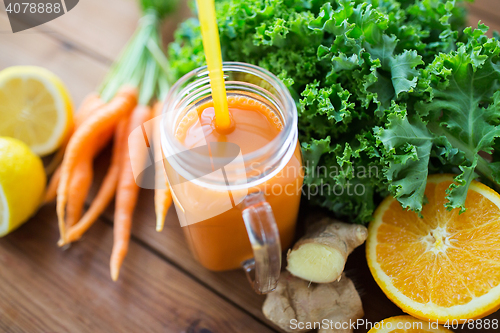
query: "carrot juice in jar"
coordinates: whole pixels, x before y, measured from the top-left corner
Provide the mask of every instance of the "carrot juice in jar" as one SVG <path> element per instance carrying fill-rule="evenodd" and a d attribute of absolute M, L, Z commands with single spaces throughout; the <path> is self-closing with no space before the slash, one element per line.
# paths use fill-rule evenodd
<path fill-rule="evenodd" d="M 176 210 L 191 250 L 199 262 L 206 268 L 216 271 L 234 269 L 243 266 L 248 272 L 255 268 L 255 281 L 262 285 L 278 278 L 281 261 L 281 249 L 290 247 L 293 238 L 300 200 L 303 177 L 301 154 L 297 136 L 297 114 L 295 104 L 285 86 L 272 74 L 255 66 L 239 63 L 223 63 L 229 115 L 231 120 L 231 127 L 220 131 L 215 124 L 215 113 L 206 68 L 201 68 L 188 74 L 173 87 L 167 100 L 162 122 L 162 147 L 165 170 L 169 181 Z"/>

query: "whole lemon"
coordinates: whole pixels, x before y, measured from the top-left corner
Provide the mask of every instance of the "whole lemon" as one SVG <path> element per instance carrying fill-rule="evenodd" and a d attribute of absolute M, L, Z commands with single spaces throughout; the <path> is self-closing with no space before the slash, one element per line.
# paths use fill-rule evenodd
<path fill-rule="evenodd" d="M 46 176 L 41 159 L 31 151 L 29 147 L 21 141 L 13 138 L 4 137 L 0 137 L 0 237 L 4 236 L 24 223 L 27 219 L 35 213 L 41 202 L 43 196 L 46 183 Z"/>

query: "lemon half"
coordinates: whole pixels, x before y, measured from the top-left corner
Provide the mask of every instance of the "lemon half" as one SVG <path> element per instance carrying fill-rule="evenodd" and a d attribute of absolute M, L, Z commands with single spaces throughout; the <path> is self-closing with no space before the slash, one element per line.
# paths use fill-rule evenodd
<path fill-rule="evenodd" d="M 17 138 L 27 144 L 36 155 L 43 156 L 52 153 L 60 146 L 71 129 L 73 124 L 71 99 L 69 93 L 60 79 L 52 73 L 44 68 L 31 66 L 13 66 L 0 72 L 0 136 Z"/>
<path fill-rule="evenodd" d="M 46 181 L 46 177 L 41 159 L 31 151 L 27 145 L 20 141 L 12 138 L 0 137 L 0 238 L 18 227 L 36 212 L 43 197 Z"/>

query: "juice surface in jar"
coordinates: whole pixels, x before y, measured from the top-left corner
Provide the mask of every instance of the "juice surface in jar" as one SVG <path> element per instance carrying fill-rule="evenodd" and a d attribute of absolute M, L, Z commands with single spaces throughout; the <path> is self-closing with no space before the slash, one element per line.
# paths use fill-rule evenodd
<path fill-rule="evenodd" d="M 277 115 L 269 106 L 247 94 L 234 94 L 228 94 L 228 106 L 233 128 L 227 131 L 218 131 L 215 125 L 215 112 L 211 100 L 201 103 L 186 113 L 178 125 L 176 133 L 177 140 L 188 149 L 214 142 L 230 142 L 239 146 L 243 156 L 256 151 L 270 143 L 281 132 L 283 125 Z M 236 205 L 222 213 L 199 222 L 183 226 L 184 233 L 191 249 L 198 261 L 206 268 L 218 271 L 239 268 L 242 262 L 252 257 L 253 253 L 242 216 L 240 207 Z M 272 178 L 249 189 L 248 192 L 259 191 L 264 192 L 267 202 L 271 205 L 279 231 L 282 248 L 289 247 L 293 239 L 300 200 L 303 179 L 300 147 L 297 141 L 294 152 L 287 164 Z M 227 192 L 219 191 L 191 182 L 183 182 L 181 189 L 173 190 L 174 202 L 179 216 L 190 210 L 198 210 L 209 211 L 227 199 Z M 165 167 L 169 178 L 181 177 L 167 164 Z M 246 165 L 247 178 L 252 177 L 252 168 Z"/>

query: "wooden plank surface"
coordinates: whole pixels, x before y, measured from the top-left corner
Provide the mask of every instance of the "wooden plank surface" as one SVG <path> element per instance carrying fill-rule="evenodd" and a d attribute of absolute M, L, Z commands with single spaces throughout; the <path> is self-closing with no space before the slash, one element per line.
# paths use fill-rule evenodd
<path fill-rule="evenodd" d="M 66 14 L 58 18 L 34 29 L 66 42 L 82 51 L 109 63 L 117 57 L 136 28 L 140 17 L 137 0 L 122 0 L 90 1 L 79 1 L 79 5 Z M 181 1 L 177 12 L 166 20 L 163 26 L 165 46 L 173 39 L 173 33 L 176 27 L 183 19 L 191 14 L 186 1 Z"/>
<path fill-rule="evenodd" d="M 190 252 L 174 208 L 170 209 L 166 218 L 164 230 L 159 234 L 155 229 L 154 194 L 152 190 L 141 189 L 138 202 L 134 215 L 134 221 L 142 221 L 133 224 L 132 235 L 138 240 L 176 266 L 187 272 L 209 288 L 224 296 L 262 321 L 268 321 L 263 315 L 261 309 L 265 296 L 257 295 L 250 286 L 243 271 L 238 270 L 223 272 L 213 272 L 206 269 L 197 262 Z M 109 162 L 109 155 L 105 151 L 96 162 L 96 170 L 105 170 Z M 111 204 L 102 216 L 111 224 L 113 220 L 114 206 Z M 96 183 L 92 187 L 89 199 L 96 194 L 103 173 L 99 172 L 96 177 Z"/>
<path fill-rule="evenodd" d="M 63 81 L 68 88 L 74 102 L 79 103 L 89 91 L 93 91 L 97 87 L 108 70 L 109 66 L 92 58 L 73 47 L 67 42 L 62 42 L 50 37 L 50 35 L 38 32 L 27 32 L 21 33 L 4 33 L 0 34 L 0 68 L 16 65 L 29 65 L 42 66 L 56 73 Z M 11 30 L 5 13 L 0 13 L 0 31 Z"/>
<path fill-rule="evenodd" d="M 480 20 L 484 23 L 488 25 L 498 31 L 500 31 L 500 1 L 496 0 L 478 0 L 469 5 L 470 11 L 473 15 L 475 21 Z"/>
<path fill-rule="evenodd" d="M 81 0 L 74 9 L 59 18 L 39 27 L 38 30 L 44 30 L 65 41 L 70 41 L 82 48 L 109 60 L 112 60 L 116 58 L 136 28 L 140 14 L 138 10 L 138 1 L 134 0 L 113 0 L 97 1 Z"/>
<path fill-rule="evenodd" d="M 51 70 L 62 78 L 66 82 L 76 104 L 89 92 L 95 89 L 102 79 L 108 68 L 109 64 L 104 57 L 110 54 L 104 53 L 100 57 L 87 50 L 81 50 L 87 46 L 82 46 L 78 41 L 66 40 L 66 36 L 56 31 L 56 29 L 63 29 L 54 24 L 47 33 L 42 26 L 34 31 L 15 34 L 5 34 L 1 36 L 2 48 L 6 47 L 10 52 L 0 52 L 0 68 L 15 65 L 34 65 L 43 66 Z M 261 315 L 260 307 L 263 297 L 255 294 L 249 287 L 245 277 L 239 272 L 230 272 L 226 274 L 217 274 L 206 271 L 194 261 L 185 244 L 180 226 L 173 210 L 170 213 L 166 229 L 163 234 L 157 234 L 154 230 L 154 216 L 151 220 L 144 219 L 142 204 L 146 207 L 146 211 L 152 209 L 151 202 L 145 201 L 142 194 L 135 220 L 147 222 L 143 224 L 135 224 L 135 228 L 150 231 L 156 238 L 155 244 L 162 244 L 167 241 L 169 252 L 157 251 L 164 256 L 166 252 L 174 264 L 184 263 L 180 267 L 194 274 L 195 279 L 203 284 L 207 284 L 204 274 L 219 276 L 214 280 L 218 287 L 217 291 L 221 294 L 230 296 L 239 295 L 237 304 L 243 304 L 251 313 Z M 5 15 L 0 15 L 0 31 L 10 29 Z M 96 179 L 103 175 L 106 169 L 104 165 L 96 167 Z M 157 250 L 159 247 L 149 245 L 150 240 L 147 235 L 140 238 L 148 247 Z M 78 248 L 88 240 L 78 243 L 73 247 Z M 170 228 L 176 231 L 168 233 L 169 237 L 164 237 Z M 119 29 L 114 29 L 113 34 L 121 34 Z M 103 17 L 111 13 L 103 12 Z M 111 52 L 119 52 L 119 47 Z M 243 291 L 240 296 L 237 290 Z M 122 1 L 114 1 L 115 5 Z M 152 199 L 149 192 L 148 198 Z M 68 36 L 72 33 L 67 31 Z M 78 5 L 74 10 L 78 9 Z"/>
<path fill-rule="evenodd" d="M 109 275 L 109 257 L 112 244 L 112 228 L 107 224 L 98 221 L 85 236 L 84 240 L 64 251 L 55 246 L 58 235 L 54 205 L 49 205 L 40 210 L 33 220 L 3 239 L 0 244 L 0 282 L 0 331 L 5 332 L 213 332 L 271 332 L 267 328 L 253 320 L 249 315 L 236 308 L 191 278 L 135 242 L 131 242 L 127 259 L 122 267 L 120 280 L 116 283 L 112 282 Z"/>
<path fill-rule="evenodd" d="M 55 23 L 60 19 L 47 23 L 50 34 L 44 33 L 31 34 L 10 35 L 9 45 L 13 53 L 5 54 L 3 59 L 0 54 L 0 67 L 22 64 L 42 65 L 58 74 L 68 86 L 73 95 L 76 105 L 82 100 L 86 93 L 98 86 L 108 67 L 106 59 L 101 59 L 92 55 L 98 51 L 97 47 L 86 55 L 76 46 L 81 44 L 78 40 L 68 39 L 68 36 L 77 36 L 78 26 Z M 221 294 L 262 321 L 266 320 L 260 310 L 265 297 L 257 294 L 250 288 L 247 280 L 242 271 L 235 271 L 220 273 L 210 272 L 197 263 L 188 249 L 174 209 L 170 210 L 166 223 L 165 229 L 161 234 L 155 231 L 155 221 L 153 205 L 152 191 L 142 190 L 134 219 L 143 223 L 134 223 L 133 234 L 139 240 L 162 255 L 167 260 L 187 271 L 213 290 Z M 51 60 L 51 56 L 46 56 L 37 52 L 27 52 L 27 46 L 37 43 L 52 51 L 48 54 L 63 53 L 57 59 Z M 122 0 L 107 0 L 108 4 L 98 6 L 103 16 L 107 16 L 112 14 Z M 81 16 L 83 21 L 92 21 L 92 11 L 85 8 L 79 12 L 78 6 L 69 13 L 74 12 Z M 96 178 L 103 177 L 107 164 L 106 158 L 101 158 L 96 166 Z M 115 28 L 112 33 L 105 35 L 102 39 L 114 38 L 118 35 L 132 33 Z M 109 221 L 113 221 L 113 210 L 111 204 L 105 215 Z M 102 20 L 96 20 L 92 26 L 94 30 L 99 31 L 105 28 L 99 26 Z M 76 45 L 68 52 L 58 52 L 67 44 Z M 0 18 L 0 30 L 9 23 L 4 15 L 3 22 Z M 76 71 L 64 69 L 71 63 L 77 64 Z M 120 47 L 102 55 L 107 56 L 114 52 L 119 53 Z M 74 80 L 84 74 L 88 76 L 81 80 Z M 89 201 L 97 189 L 95 183 Z M 87 60 L 80 66 L 81 57 Z M 186 5 L 181 10 L 186 11 Z"/>
<path fill-rule="evenodd" d="M 86 332 L 92 329 L 113 332 L 127 327 L 138 328 L 138 331 L 197 332 L 205 328 L 215 332 L 265 332 L 269 330 L 258 322 L 265 322 L 260 307 L 265 297 L 256 295 L 251 289 L 241 271 L 218 273 L 208 271 L 198 264 L 188 250 L 174 210 L 169 211 L 164 232 L 155 233 L 152 191 L 142 190 L 134 220 L 133 243 L 118 284 L 110 282 L 108 262 L 111 245 L 110 234 L 112 218 L 112 207 L 105 213 L 104 222 L 97 223 L 85 238 L 64 252 L 54 246 L 57 236 L 53 206 L 48 206 L 18 231 L 0 241 L 0 263 L 11 270 L 0 270 L 0 280 L 9 281 L 9 288 L 0 288 L 0 330 L 11 332 L 32 332 L 37 328 L 54 331 Z M 44 66 L 59 75 L 68 86 L 76 104 L 99 84 L 113 59 L 117 56 L 135 28 L 139 14 L 134 0 L 82 0 L 71 12 L 45 25 L 18 34 L 0 33 L 0 69 L 12 65 L 28 64 Z M 374 322 L 402 312 L 385 297 L 371 277 L 364 261 L 363 249 L 358 249 L 348 263 L 348 272 L 361 292 L 367 319 Z M 500 30 L 500 0 L 478 0 L 472 7 L 468 23 L 475 25 L 480 20 L 496 30 Z M 102 177 L 105 170 L 107 150 L 96 164 L 97 178 Z M 166 33 L 187 13 L 185 4 L 181 15 L 176 15 L 165 28 Z M 3 11 L 0 15 L 0 31 L 11 31 Z M 141 314 L 134 319 L 136 311 Z M 492 317 L 500 318 L 498 313 Z"/>
<path fill-rule="evenodd" d="M 468 24 L 473 27 L 477 27 L 478 22 L 480 21 L 490 27 L 488 34 L 491 38 L 493 30 L 500 31 L 500 1 L 496 0 L 477 0 L 476 2 L 468 6 L 469 8 Z"/>

